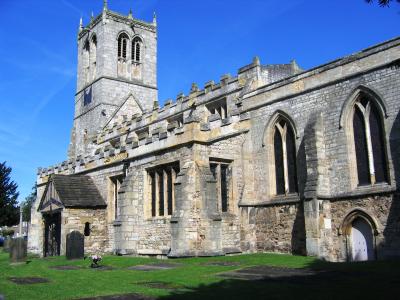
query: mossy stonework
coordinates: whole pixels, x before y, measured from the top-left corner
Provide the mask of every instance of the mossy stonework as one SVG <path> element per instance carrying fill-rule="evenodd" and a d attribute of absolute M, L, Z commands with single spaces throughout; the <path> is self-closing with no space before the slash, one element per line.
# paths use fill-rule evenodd
<path fill-rule="evenodd" d="M 310 70 L 302 70 L 295 61 L 280 65 L 262 65 L 257 57 L 250 64 L 239 69 L 236 76 L 223 75 L 218 83 L 209 81 L 202 90 L 194 83 L 188 95 L 179 94 L 175 100 L 167 100 L 161 108 L 157 96 L 157 21 L 145 22 L 105 9 L 86 26 L 80 25 L 78 36 L 78 77 L 74 119 L 67 160 L 57 165 L 37 170 L 38 197 L 32 210 L 32 220 L 28 243 L 29 251 L 42 255 L 65 254 L 65 236 L 76 229 L 85 235 L 85 251 L 89 253 L 105 253 L 177 257 L 225 255 L 234 253 L 275 252 L 317 256 L 330 261 L 381 259 L 400 256 L 400 198 L 397 184 L 400 178 L 400 38 L 396 38 Z"/>

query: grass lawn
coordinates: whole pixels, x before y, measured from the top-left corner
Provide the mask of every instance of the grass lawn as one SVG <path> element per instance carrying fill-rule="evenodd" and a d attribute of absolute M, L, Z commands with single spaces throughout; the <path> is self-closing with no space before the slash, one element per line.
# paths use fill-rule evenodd
<path fill-rule="evenodd" d="M 29 263 L 20 265 L 9 265 L 8 254 L 0 251 L 0 293 L 7 299 L 42 299 L 72 299 L 103 295 L 137 293 L 161 299 L 230 299 L 324 299 L 384 299 L 390 297 L 396 299 L 400 298 L 400 261 L 357 263 L 324 263 L 313 258 L 274 254 L 258 254 L 223 257 L 179 259 L 164 261 L 148 258 L 105 256 L 101 264 L 112 267 L 112 270 L 102 271 L 89 268 L 89 260 L 68 261 L 63 257 L 45 259 L 31 258 Z M 327 271 L 308 276 L 255 281 L 222 278 L 216 274 L 257 265 L 264 265 L 294 268 L 304 268 Z M 132 266 L 161 262 L 181 263 L 177 268 L 167 270 L 145 271 L 126 269 Z M 43 277 L 51 282 L 26 285 L 18 285 L 8 279 L 12 277 Z M 76 270 L 58 270 L 50 267 L 67 265 L 82 267 Z M 206 265 L 211 262 L 231 262 L 234 266 Z M 166 285 L 162 287 L 156 286 L 161 283 Z"/>

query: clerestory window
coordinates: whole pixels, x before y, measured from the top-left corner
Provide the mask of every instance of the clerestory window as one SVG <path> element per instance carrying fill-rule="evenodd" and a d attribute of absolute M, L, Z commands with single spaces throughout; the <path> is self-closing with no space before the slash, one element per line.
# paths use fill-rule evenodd
<path fill-rule="evenodd" d="M 182 114 L 175 116 L 169 119 L 168 118 L 168 123 L 167 130 L 170 132 L 172 132 L 174 129 L 183 127 L 184 123 L 183 114 Z"/>
<path fill-rule="evenodd" d="M 206 106 L 210 114 L 209 119 L 210 120 L 214 120 L 215 118 L 220 119 L 224 119 L 228 117 L 228 113 L 226 100 L 225 98 L 208 104 Z"/>

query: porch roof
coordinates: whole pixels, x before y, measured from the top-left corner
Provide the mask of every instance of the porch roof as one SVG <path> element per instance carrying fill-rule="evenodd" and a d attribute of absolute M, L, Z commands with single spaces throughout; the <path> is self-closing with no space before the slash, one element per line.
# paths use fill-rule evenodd
<path fill-rule="evenodd" d="M 89 176 L 79 175 L 60 175 L 52 175 L 46 188 L 42 201 L 47 198 L 51 200 L 51 195 L 45 195 L 50 191 L 49 186 L 53 185 L 53 187 L 56 192 L 57 197 L 64 207 L 105 207 L 106 203 L 103 199 L 98 190 L 96 186 L 92 180 Z"/>

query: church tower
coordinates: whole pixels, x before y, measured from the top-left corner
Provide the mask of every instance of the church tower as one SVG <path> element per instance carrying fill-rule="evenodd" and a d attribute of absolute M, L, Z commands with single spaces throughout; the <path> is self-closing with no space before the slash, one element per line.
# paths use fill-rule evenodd
<path fill-rule="evenodd" d="M 77 89 L 75 97 L 75 106 L 74 119 L 68 156 L 72 158 L 82 155 L 86 155 L 87 148 L 91 139 L 95 134 L 106 126 L 115 122 L 118 116 L 128 116 L 146 111 L 151 110 L 154 102 L 158 100 L 157 79 L 157 27 L 155 14 L 152 22 L 145 22 L 134 18 L 131 11 L 126 16 L 110 11 L 105 0 L 102 13 L 96 17 L 92 16 L 89 24 L 84 27 L 81 18 L 78 35 L 78 52 Z"/>

